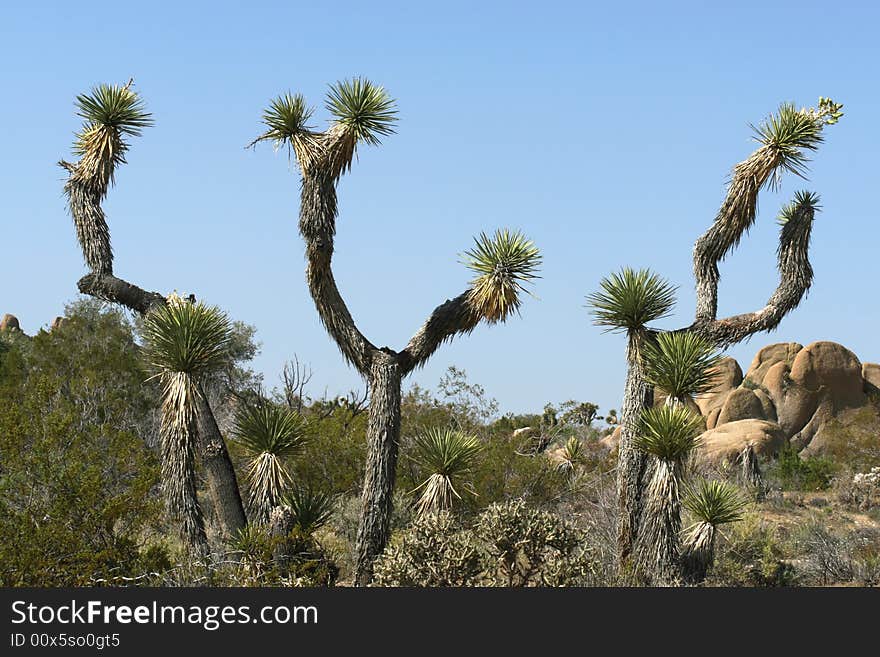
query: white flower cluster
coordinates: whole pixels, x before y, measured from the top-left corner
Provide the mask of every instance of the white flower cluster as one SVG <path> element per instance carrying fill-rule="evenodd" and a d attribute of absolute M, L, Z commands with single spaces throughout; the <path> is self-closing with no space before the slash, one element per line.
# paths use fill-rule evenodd
<path fill-rule="evenodd" d="M 853 483 L 858 487 L 870 488 L 873 487 L 880 487 L 880 467 L 873 467 L 870 472 L 864 473 L 858 473 L 853 476 Z"/>

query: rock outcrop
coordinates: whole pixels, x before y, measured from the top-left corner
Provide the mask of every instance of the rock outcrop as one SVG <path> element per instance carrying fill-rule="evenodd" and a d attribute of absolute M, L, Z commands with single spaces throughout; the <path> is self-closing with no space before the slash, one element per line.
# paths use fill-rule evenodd
<path fill-rule="evenodd" d="M 18 318 L 10 313 L 5 313 L 0 321 L 0 330 L 5 330 L 16 331 L 21 330 Z"/>
<path fill-rule="evenodd" d="M 772 454 L 788 442 L 800 451 L 803 456 L 819 455 L 841 447 L 841 440 L 866 440 L 873 430 L 864 427 L 880 426 L 880 365 L 871 363 L 862 364 L 853 352 L 834 342 L 820 341 L 804 346 L 794 342 L 768 345 L 757 353 L 744 376 L 733 359 L 725 358 L 721 364 L 715 386 L 694 401 L 705 419 L 707 430 L 702 436 L 702 457 L 718 462 L 750 443 L 758 454 Z M 880 449 L 880 430 L 875 439 Z"/>

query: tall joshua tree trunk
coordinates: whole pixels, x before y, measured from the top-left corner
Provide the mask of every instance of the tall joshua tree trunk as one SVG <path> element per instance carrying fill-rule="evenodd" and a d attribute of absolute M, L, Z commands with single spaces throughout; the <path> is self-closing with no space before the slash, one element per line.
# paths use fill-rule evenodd
<path fill-rule="evenodd" d="M 166 305 L 166 297 L 156 292 L 149 292 L 114 275 L 110 233 L 101 204 L 114 180 L 116 168 L 124 162 L 128 147 L 124 137 L 140 135 L 142 128 L 152 124 L 152 120 L 129 82 L 127 86 L 102 85 L 93 90 L 91 94 L 78 97 L 79 114 L 86 122 L 78 136 L 73 150 L 81 157 L 77 163 L 61 161 L 60 165 L 70 173 L 64 189 L 80 246 L 90 272 L 78 281 L 77 286 L 81 293 L 122 306 L 144 317 L 152 309 Z M 199 405 L 195 419 L 198 455 L 206 466 L 210 492 L 223 534 L 229 536 L 245 525 L 246 519 L 235 472 L 213 414 L 199 385 Z"/>
<path fill-rule="evenodd" d="M 372 575 L 371 565 L 374 558 L 384 549 L 388 534 L 392 508 L 392 495 L 394 487 L 399 447 L 401 413 L 401 368 L 396 355 L 382 353 L 372 364 L 369 380 L 370 400 L 367 436 L 367 458 L 362 497 L 363 509 L 358 530 L 357 543 L 357 563 L 356 584 L 368 585 Z"/>
<path fill-rule="evenodd" d="M 401 391 L 402 380 L 416 368 L 422 366 L 442 343 L 461 333 L 470 333 L 482 319 L 489 323 L 503 322 L 520 307 L 519 294 L 536 275 L 541 256 L 532 243 L 516 233 L 497 231 L 493 239 L 481 234 L 474 249 L 467 252 L 469 267 L 477 274 L 468 290 L 438 306 L 402 351 L 375 347 L 357 327 L 337 287 L 332 270 L 337 213 L 337 184 L 341 175 L 350 169 L 359 142 L 377 145 L 381 136 L 391 134 L 396 112 L 393 101 L 383 89 L 361 78 L 331 85 L 327 105 L 335 120 L 323 134 L 307 126 L 312 112 L 301 95 L 287 95 L 276 98 L 262 116 L 268 130 L 250 145 L 264 140 L 287 146 L 296 156 L 301 175 L 300 233 L 305 242 L 307 283 L 321 321 L 348 363 L 355 367 L 368 384 L 371 396 L 367 438 L 368 452 L 357 541 L 355 582 L 359 585 L 370 584 L 374 559 L 383 551 L 388 539 L 399 444 Z"/>
<path fill-rule="evenodd" d="M 625 569 L 631 559 L 638 532 L 642 510 L 642 496 L 648 461 L 647 455 L 634 446 L 635 430 L 643 410 L 654 406 L 654 388 L 645 381 L 639 355 L 638 336 L 630 335 L 628 339 L 627 354 L 627 369 L 624 396 L 621 408 L 621 431 L 618 452 L 617 484 L 618 488 L 618 561 L 621 569 Z"/>

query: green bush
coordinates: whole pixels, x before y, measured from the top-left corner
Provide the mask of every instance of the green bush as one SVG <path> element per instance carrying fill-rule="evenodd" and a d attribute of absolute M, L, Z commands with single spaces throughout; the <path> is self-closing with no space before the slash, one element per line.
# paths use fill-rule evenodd
<path fill-rule="evenodd" d="M 838 467 L 830 458 L 818 456 L 803 460 L 799 455 L 796 449 L 790 445 L 786 445 L 779 454 L 777 460 L 771 464 L 768 470 L 768 478 L 776 482 L 778 486 L 786 490 L 795 490 L 806 491 L 825 490 L 829 487 Z"/>

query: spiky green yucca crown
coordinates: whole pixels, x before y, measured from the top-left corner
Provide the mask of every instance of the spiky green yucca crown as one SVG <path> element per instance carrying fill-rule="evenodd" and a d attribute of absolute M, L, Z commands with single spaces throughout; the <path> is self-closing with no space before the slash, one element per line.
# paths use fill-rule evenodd
<path fill-rule="evenodd" d="M 144 128 L 153 125 L 151 114 L 147 112 L 142 99 L 130 88 L 130 84 L 123 86 L 102 84 L 93 88 L 89 94 L 78 95 L 76 99 L 77 115 L 84 119 L 83 133 L 98 127 L 113 129 L 124 135 L 139 136 Z"/>
<path fill-rule="evenodd" d="M 746 503 L 736 487 L 724 481 L 702 479 L 687 488 L 683 499 L 683 505 L 694 517 L 697 521 L 716 527 L 741 520 Z"/>
<path fill-rule="evenodd" d="M 460 476 L 471 471 L 482 448 L 477 438 L 455 430 L 447 429 L 433 429 L 415 439 L 415 453 L 414 460 L 423 467 L 431 474 L 437 474 L 449 477 Z"/>
<path fill-rule="evenodd" d="M 332 516 L 337 498 L 329 492 L 307 485 L 293 485 L 282 497 L 282 503 L 290 508 L 293 524 L 306 534 L 311 533 L 326 525 Z"/>
<path fill-rule="evenodd" d="M 380 142 L 380 138 L 394 133 L 394 124 L 398 119 L 394 100 L 383 87 L 376 85 L 365 78 L 357 77 L 349 80 L 340 81 L 330 86 L 325 106 L 339 125 L 343 126 L 355 137 L 356 141 L 377 146 Z"/>
<path fill-rule="evenodd" d="M 675 293 L 677 288 L 647 269 L 635 270 L 627 267 L 611 275 L 600 282 L 601 291 L 590 294 L 587 299 L 592 309 L 595 324 L 606 327 L 606 331 L 621 331 L 634 332 L 645 328 L 648 323 L 669 315 L 675 304 Z"/>
<path fill-rule="evenodd" d="M 464 253 L 463 263 L 475 273 L 468 295 L 469 302 L 476 313 L 490 323 L 503 322 L 513 313 L 518 312 L 522 302 L 521 293 L 531 294 L 525 286 L 537 279 L 542 258 L 539 249 L 520 232 L 501 228 L 491 237 L 484 233 L 475 239 L 475 246 Z"/>
<path fill-rule="evenodd" d="M 313 112 L 302 95 L 287 93 L 272 100 L 269 107 L 263 112 L 262 121 L 267 128 L 266 132 L 253 141 L 250 146 L 262 141 L 272 141 L 276 149 L 285 144 L 295 152 L 301 170 L 304 174 L 316 162 L 320 171 L 329 172 L 334 181 L 350 168 L 359 142 L 377 146 L 383 137 L 394 133 L 394 123 L 398 120 L 395 102 L 384 88 L 363 78 L 355 78 L 330 85 L 325 106 L 334 118 L 331 127 L 326 133 L 316 132 L 308 124 Z"/>
<path fill-rule="evenodd" d="M 305 421 L 299 413 L 280 405 L 264 401 L 263 402 L 243 404 L 236 413 L 232 434 L 233 438 L 247 450 L 251 455 L 270 454 L 279 458 L 293 455 L 302 449 L 308 440 Z"/>
<path fill-rule="evenodd" d="M 660 333 L 655 342 L 647 342 L 642 351 L 644 375 L 646 381 L 663 391 L 671 397 L 678 399 L 704 392 L 712 386 L 721 357 L 716 351 L 714 344 L 695 333 L 684 331 Z"/>
<path fill-rule="evenodd" d="M 756 140 L 773 154 L 776 166 L 802 177 L 806 176 L 809 159 L 805 151 L 815 151 L 823 141 L 823 130 L 825 126 L 835 124 L 843 116 L 842 105 L 820 96 L 818 107 L 797 109 L 793 103 L 782 103 L 776 114 L 770 116 L 758 126 L 752 126 Z M 775 175 L 769 179 L 770 186 L 776 187 L 779 183 L 779 176 Z"/>
<path fill-rule="evenodd" d="M 777 222 L 783 226 L 799 216 L 812 216 L 821 209 L 819 195 L 815 193 L 803 190 L 795 192 L 793 200 L 782 208 L 777 218 Z"/>
<path fill-rule="evenodd" d="M 636 435 L 633 442 L 637 449 L 652 455 L 663 461 L 680 462 L 686 459 L 698 444 L 698 438 L 703 429 L 703 419 L 684 405 L 664 405 L 647 409 L 643 411 L 636 427 Z"/>
<path fill-rule="evenodd" d="M 232 334 L 230 320 L 217 306 L 208 306 L 201 302 L 190 303 L 173 296 L 167 305 L 151 310 L 144 321 L 145 355 L 149 366 L 157 372 L 175 372 L 196 375 L 206 374 L 219 369 L 229 363 Z"/>

